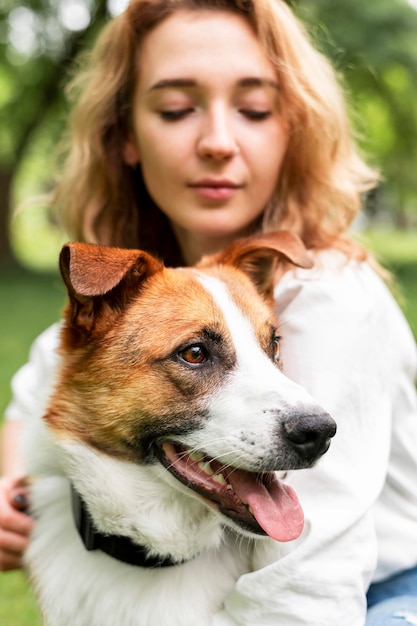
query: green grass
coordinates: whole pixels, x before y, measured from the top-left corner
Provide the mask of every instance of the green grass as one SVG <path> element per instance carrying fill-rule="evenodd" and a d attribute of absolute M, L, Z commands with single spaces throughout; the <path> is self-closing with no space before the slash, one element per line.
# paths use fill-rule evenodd
<path fill-rule="evenodd" d="M 37 610 L 33 594 L 28 587 L 24 574 L 20 572 L 9 572 L 4 574 L 0 573 L 0 622 L 1 626 L 42 626 L 42 620 Z"/>
<path fill-rule="evenodd" d="M 41 331 L 58 318 L 65 298 L 60 279 L 56 274 L 46 274 L 24 271 L 9 273 L 0 273 L 0 408 L 1 415 L 10 397 L 9 388 L 10 378 L 17 368 L 25 362 L 30 344 Z M 366 234 L 366 241 L 378 256 L 393 273 L 403 297 L 402 305 L 414 333 L 417 338 L 417 231 L 405 233 L 382 231 Z M 0 626 L 39 626 L 41 622 L 23 574 L 17 573 L 0 574 Z"/>
<path fill-rule="evenodd" d="M 417 341 L 417 230 L 401 231 L 378 230 L 365 233 L 363 240 L 375 254 L 377 258 L 391 273 L 394 279 L 393 288 Z"/>
<path fill-rule="evenodd" d="M 380 256 L 382 260 L 399 266 L 403 264 L 408 265 L 417 263 L 417 230 L 400 231 L 380 229 L 376 230 L 365 231 L 364 235 L 364 239 L 371 248 Z"/>
<path fill-rule="evenodd" d="M 58 274 L 45 274 L 26 271 L 9 271 L 0 273 L 0 414 L 2 414 L 9 399 L 9 385 L 11 376 L 27 359 L 28 350 L 31 343 L 38 334 L 54 321 L 58 320 L 65 300 L 65 291 Z"/>

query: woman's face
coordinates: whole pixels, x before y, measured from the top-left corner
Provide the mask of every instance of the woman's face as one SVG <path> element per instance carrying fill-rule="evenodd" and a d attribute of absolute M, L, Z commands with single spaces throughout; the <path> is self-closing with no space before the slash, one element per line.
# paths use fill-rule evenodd
<path fill-rule="evenodd" d="M 152 198 L 170 220 L 187 262 L 194 262 L 203 254 L 217 250 L 237 237 L 248 233 L 275 190 L 288 141 L 288 130 L 280 110 L 280 94 L 274 69 L 263 52 L 249 24 L 241 16 L 226 12 L 201 10 L 193 12 L 180 11 L 164 20 L 146 36 L 140 48 L 138 77 L 133 100 L 133 132 L 124 145 L 124 160 L 131 165 L 140 162 L 145 183 Z"/>

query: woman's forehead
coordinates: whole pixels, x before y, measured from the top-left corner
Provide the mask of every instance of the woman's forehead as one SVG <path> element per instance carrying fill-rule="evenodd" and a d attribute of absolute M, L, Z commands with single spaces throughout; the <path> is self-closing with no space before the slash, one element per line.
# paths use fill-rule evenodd
<path fill-rule="evenodd" d="M 276 75 L 273 67 L 263 51 L 249 22 L 242 16 L 230 12 L 206 10 L 196 11 L 185 11 L 181 10 L 167 18 L 146 35 L 138 53 L 139 79 L 144 90 L 163 88 L 174 85 L 175 81 L 185 81 L 183 86 L 199 83 L 206 77 L 216 80 L 231 80 L 245 87 L 273 86 L 276 81 Z"/>

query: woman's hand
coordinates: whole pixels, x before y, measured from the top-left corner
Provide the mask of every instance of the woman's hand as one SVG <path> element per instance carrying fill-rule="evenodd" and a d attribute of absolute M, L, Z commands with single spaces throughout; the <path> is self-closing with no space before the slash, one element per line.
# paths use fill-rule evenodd
<path fill-rule="evenodd" d="M 0 479 L 0 571 L 8 571 L 22 568 L 23 564 L 22 558 L 23 554 L 29 543 L 30 539 L 30 535 L 34 523 L 31 517 L 26 512 L 28 501 L 28 496 L 27 491 L 22 481 L 17 479 L 6 476 Z"/>

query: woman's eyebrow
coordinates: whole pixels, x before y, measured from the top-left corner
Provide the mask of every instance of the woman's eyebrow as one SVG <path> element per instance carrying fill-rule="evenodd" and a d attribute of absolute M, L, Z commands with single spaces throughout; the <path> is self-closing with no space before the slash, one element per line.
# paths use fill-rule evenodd
<path fill-rule="evenodd" d="M 269 78 L 251 77 L 246 77 L 248 78 L 243 78 L 238 81 L 238 87 L 248 88 L 255 87 L 253 88 L 260 87 L 271 87 L 278 90 L 280 89 L 278 82 L 274 80 Z"/>
<path fill-rule="evenodd" d="M 170 79 L 161 79 L 151 86 L 148 91 L 150 92 L 163 89 L 172 88 L 190 88 L 195 87 L 199 84 L 196 80 L 189 78 L 174 78 Z M 279 84 L 274 80 L 269 78 L 251 77 L 245 77 L 237 80 L 237 86 L 241 88 L 271 87 L 275 89 L 279 90 Z"/>
<path fill-rule="evenodd" d="M 194 87 L 198 84 L 194 79 L 180 78 L 176 78 L 174 79 L 163 79 L 157 82 L 150 87 L 148 91 L 150 92 L 156 90 L 164 89 L 169 88 L 189 88 Z"/>

